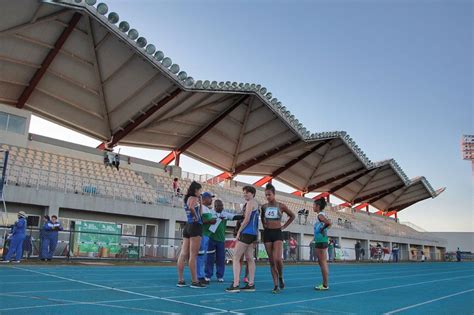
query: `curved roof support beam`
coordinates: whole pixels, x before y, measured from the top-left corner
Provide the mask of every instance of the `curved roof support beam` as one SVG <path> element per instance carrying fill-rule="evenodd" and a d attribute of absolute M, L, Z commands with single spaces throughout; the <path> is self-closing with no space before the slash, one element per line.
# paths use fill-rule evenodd
<path fill-rule="evenodd" d="M 396 206 L 392 207 L 386 210 L 389 212 L 391 211 L 395 211 L 397 212 L 403 210 L 403 209 L 408 207 L 416 203 L 429 198 L 431 197 L 428 197 L 424 198 L 410 202 Z"/>
<path fill-rule="evenodd" d="M 261 179 L 255 183 L 253 184 L 257 186 L 262 186 L 270 181 L 274 178 L 275 178 L 282 173 L 286 171 L 319 149 L 328 143 L 331 140 L 326 140 L 320 143 L 319 143 L 309 150 L 303 153 L 283 166 L 274 171 L 270 176 L 266 176 Z"/>
<path fill-rule="evenodd" d="M 114 133 L 111 138 L 108 142 L 104 142 L 97 147 L 97 148 L 102 150 L 106 148 L 106 146 L 111 147 L 115 146 L 119 141 L 129 134 L 134 130 L 141 124 L 160 109 L 167 104 L 176 97 L 183 91 L 178 88 L 172 91 L 172 92 L 157 103 L 153 102 L 151 107 L 134 120 L 129 122 L 126 126 L 122 129 Z"/>
<path fill-rule="evenodd" d="M 251 96 L 245 95 L 240 97 L 228 108 L 222 112 L 215 118 L 193 136 L 184 143 L 174 150 L 164 159 L 159 163 L 168 162 L 162 164 L 168 164 L 175 159 L 178 159 L 180 154 L 184 152 L 206 134 L 216 125 L 226 117 L 243 103 Z"/>
<path fill-rule="evenodd" d="M 349 179 L 338 185 L 334 187 L 329 191 L 331 194 L 343 188 L 357 180 L 362 177 L 368 174 L 374 170 L 375 169 L 370 169 L 372 170 L 367 170 L 356 176 Z"/>
<path fill-rule="evenodd" d="M 47 71 L 47 70 L 51 64 L 78 23 L 82 16 L 81 14 L 76 12 L 71 19 L 68 25 L 59 37 L 54 45 L 54 48 L 50 50 L 46 57 L 43 61 L 40 68 L 36 71 L 29 83 L 20 96 L 16 105 L 17 108 L 23 108 L 26 103 L 37 86 Z"/>
<path fill-rule="evenodd" d="M 276 147 L 271 150 L 264 153 L 260 155 L 246 161 L 242 163 L 235 168 L 234 172 L 224 172 L 208 181 L 213 182 L 218 178 L 221 181 L 232 178 L 251 167 L 260 163 L 271 157 L 288 149 L 295 145 L 300 143 L 300 139 L 296 138 L 283 144 Z"/>
<path fill-rule="evenodd" d="M 403 184 L 401 184 L 394 187 L 387 189 L 382 190 L 359 198 L 356 198 L 353 202 L 353 203 L 357 203 L 361 202 L 366 201 L 370 204 L 371 204 L 385 197 L 402 188 L 406 186 Z"/>
<path fill-rule="evenodd" d="M 251 112 L 251 109 L 253 105 L 255 98 L 251 98 L 253 99 L 247 107 L 244 118 L 239 134 L 238 142 L 235 149 L 232 164 L 232 169 L 236 169 L 235 168 L 242 144 L 244 136 L 245 131 L 247 126 L 249 116 Z"/>
<path fill-rule="evenodd" d="M 331 183 L 349 176 L 359 172 L 365 169 L 365 167 L 361 167 L 361 168 L 356 169 L 339 175 L 321 182 L 308 186 L 307 191 L 310 192 L 315 190 L 326 185 Z"/>
<path fill-rule="evenodd" d="M 266 152 L 258 156 L 246 161 L 242 163 L 236 167 L 233 173 L 233 176 L 239 174 L 255 165 L 256 165 L 275 155 L 284 151 L 290 148 L 295 145 L 300 143 L 300 139 L 296 137 L 296 139 L 289 141 Z"/>

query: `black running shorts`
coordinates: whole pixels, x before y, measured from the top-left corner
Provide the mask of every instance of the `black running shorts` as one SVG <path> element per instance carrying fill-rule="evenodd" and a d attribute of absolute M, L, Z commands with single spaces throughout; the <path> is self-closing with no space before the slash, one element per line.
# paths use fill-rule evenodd
<path fill-rule="evenodd" d="M 319 242 L 315 243 L 315 248 L 324 249 L 328 248 L 328 244 L 327 242 L 317 243 Z"/>
<path fill-rule="evenodd" d="M 241 234 L 239 240 L 239 241 L 244 243 L 248 245 L 249 245 L 257 241 L 257 235 L 249 234 Z"/>
<path fill-rule="evenodd" d="M 280 229 L 264 229 L 263 236 L 264 243 L 272 243 L 278 241 L 282 241 L 283 239 L 282 230 Z"/>
<path fill-rule="evenodd" d="M 201 237 L 202 235 L 202 225 L 196 222 L 192 223 L 187 223 L 184 228 L 183 233 L 183 238 Z"/>

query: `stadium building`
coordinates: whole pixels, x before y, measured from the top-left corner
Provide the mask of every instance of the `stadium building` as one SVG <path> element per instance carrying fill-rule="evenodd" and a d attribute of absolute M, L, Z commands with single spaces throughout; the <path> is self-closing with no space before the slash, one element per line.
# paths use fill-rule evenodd
<path fill-rule="evenodd" d="M 120 250 L 112 246 L 137 248 L 136 258 L 175 259 L 185 215 L 172 188 L 172 178 L 179 177 L 182 189 L 195 179 L 224 202 L 226 209 L 238 212 L 242 201 L 242 183 L 232 180 L 237 174 L 263 176 L 254 185 L 258 187 L 257 200 L 264 204 L 263 185 L 273 180 L 277 180 L 296 189 L 293 194 L 278 192 L 279 200 L 296 213 L 303 209 L 310 210 L 307 216 L 289 226 L 287 236 L 294 236 L 300 245 L 298 259 L 309 259 L 313 228 L 312 199 L 304 196 L 311 192 L 319 192 L 318 198 L 336 197 L 346 202 L 340 205 L 331 204 L 327 211 L 335 226 L 329 233 L 339 246 L 338 259 L 355 259 L 354 246 L 359 239 L 368 259 L 372 247 L 380 244 L 390 252 L 393 244 L 398 244 L 402 260 L 419 260 L 422 251 L 429 260 L 442 260 L 447 242 L 415 230 L 398 222 L 397 213 L 418 202 L 438 196 L 444 189 L 434 190 L 425 177 L 408 178 L 395 160 L 372 162 L 345 131 L 311 133 L 305 128 L 272 93 L 260 84 L 195 80 L 129 25 L 103 3 L 94 6 L 96 1 L 66 0 L 47 1 L 19 0 L 2 2 L 3 15 L 0 25 L 0 140 L 5 168 L 3 195 L 8 213 L 5 224 L 10 224 L 20 209 L 28 213 L 30 226 L 38 229 L 41 215 L 56 214 L 70 232 L 61 233 L 62 245 L 56 252 L 58 256 L 123 258 Z M 29 133 L 29 124 L 32 113 L 103 142 L 97 149 Z M 104 151 L 118 145 L 171 150 L 170 154 L 159 163 L 121 155 L 120 171 L 104 165 Z M 222 170 L 222 174 L 211 177 L 186 172 L 179 167 L 181 153 Z M 92 237 L 93 231 L 106 234 L 96 238 Z M 369 205 L 380 211 L 373 213 L 368 211 Z M 109 235 L 122 234 L 117 238 Z"/>

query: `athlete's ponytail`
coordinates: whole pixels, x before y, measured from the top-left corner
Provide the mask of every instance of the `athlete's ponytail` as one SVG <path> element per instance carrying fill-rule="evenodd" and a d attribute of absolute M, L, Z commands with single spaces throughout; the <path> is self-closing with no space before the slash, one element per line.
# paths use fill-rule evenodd
<path fill-rule="evenodd" d="M 275 187 L 270 183 L 268 183 L 265 188 L 265 190 L 269 190 L 270 191 L 274 194 L 276 193 Z"/>

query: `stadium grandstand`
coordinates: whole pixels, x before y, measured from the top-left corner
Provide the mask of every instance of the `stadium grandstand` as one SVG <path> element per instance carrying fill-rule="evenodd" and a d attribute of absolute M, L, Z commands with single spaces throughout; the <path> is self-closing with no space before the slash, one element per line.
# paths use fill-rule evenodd
<path fill-rule="evenodd" d="M 434 189 L 424 176 L 409 179 L 394 159 L 372 162 L 345 131 L 309 132 L 273 94 L 260 84 L 196 80 L 144 38 L 115 12 L 109 12 L 106 4 L 93 1 L 67 0 L 47 1 L 19 0 L 2 2 L 2 18 L 0 22 L 0 131 L 5 171 L 3 195 L 6 206 L 4 213 L 5 224 L 11 224 L 17 210 L 28 212 L 30 226 L 38 229 L 41 215 L 58 215 L 67 230 L 80 227 L 85 222 L 98 222 L 118 233 L 127 235 L 128 246 L 140 247 L 138 254 L 142 258 L 174 259 L 185 220 L 184 212 L 175 209 L 177 196 L 172 186 L 172 178 L 178 177 L 183 188 L 195 179 L 223 200 L 227 209 L 238 212 L 242 201 L 242 183 L 234 180 L 237 175 L 262 176 L 256 183 L 258 201 L 264 203 L 263 185 L 275 180 L 294 188 L 294 194 L 279 192 L 280 197 L 295 213 L 310 209 L 313 201 L 307 194 L 317 192 L 316 198 L 336 197 L 345 203 L 330 205 L 329 215 L 335 224 L 330 235 L 340 247 L 339 259 L 354 260 L 354 245 L 359 239 L 368 254 L 371 247 L 380 244 L 390 252 L 394 243 L 400 247 L 402 260 L 418 260 L 420 252 L 429 253 L 428 259 L 442 260 L 446 242 L 428 236 L 398 222 L 397 213 L 420 201 L 438 196 L 444 189 Z M 101 141 L 100 147 L 92 148 L 28 133 L 31 114 L 39 116 Z M 104 166 L 104 153 L 119 145 L 171 150 L 159 164 L 121 155 L 120 171 Z M 57 255 L 71 257 L 102 257 L 119 258 L 119 254 L 100 252 L 100 245 L 89 251 L 81 251 L 81 237 L 62 232 L 63 249 L 57 249 Z M 290 225 L 288 235 L 294 235 L 300 244 L 299 259 L 309 259 L 309 244 L 312 238 L 314 215 L 311 211 L 304 219 Z M 180 169 L 180 159 L 182 153 L 223 171 L 216 177 L 193 174 Z M 369 206 L 376 208 L 378 212 L 369 212 Z"/>
<path fill-rule="evenodd" d="M 432 203 L 446 188 L 435 189 L 424 176 L 409 178 L 395 160 L 372 161 L 346 131 L 310 131 L 263 84 L 195 79 L 106 5 L 95 0 L 0 0 L 0 193 L 1 201 L 0 242 L 0 314 L 140 314 L 145 313 L 188 314 L 399 314 L 473 314 L 473 266 L 469 240 L 464 234 L 449 235 L 427 232 L 413 224 L 400 222 L 397 214 L 420 202 Z M 96 140 L 89 146 L 36 133 L 30 124 L 37 116 Z M 166 151 L 164 158 L 151 161 L 134 154 L 119 153 L 124 146 Z M 218 170 L 212 176 L 186 167 L 183 155 Z M 272 181 L 292 189 L 277 192 L 278 205 L 272 204 L 273 188 L 263 188 Z M 196 187 L 198 181 L 204 190 L 193 189 L 195 198 L 182 198 L 188 187 Z M 267 233 L 263 244 L 261 232 L 275 232 L 269 245 Z M 246 269 L 238 254 L 245 251 Z M 239 231 L 234 220 L 244 220 Z M 261 208 L 265 218 L 258 219 Z"/>

